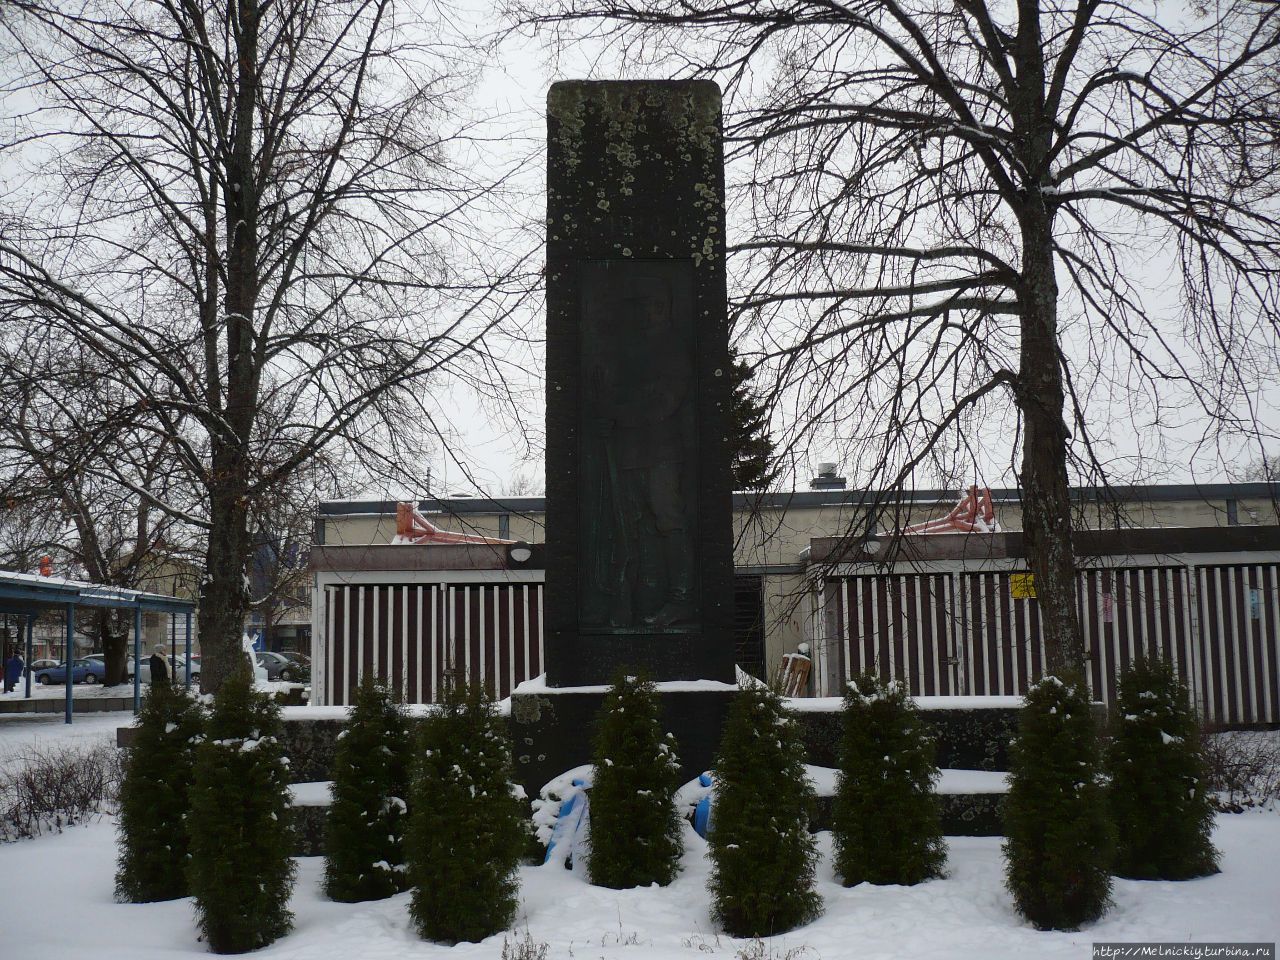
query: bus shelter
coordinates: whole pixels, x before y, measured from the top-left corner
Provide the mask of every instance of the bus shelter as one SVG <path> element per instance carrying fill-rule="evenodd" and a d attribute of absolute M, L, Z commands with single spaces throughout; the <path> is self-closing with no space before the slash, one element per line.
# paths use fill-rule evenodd
<path fill-rule="evenodd" d="M 0 613 L 25 618 L 25 661 L 31 663 L 35 617 L 51 611 L 61 612 L 65 620 L 64 658 L 66 667 L 65 723 L 73 723 L 74 693 L 74 629 L 77 610 L 81 608 L 112 608 L 133 610 L 133 653 L 135 666 L 133 680 L 133 706 L 136 714 L 141 705 L 141 652 L 143 613 L 153 612 L 185 615 L 185 686 L 191 686 L 192 614 L 195 602 L 174 597 L 80 581 L 0 570 Z M 28 668 L 25 677 L 25 697 L 31 699 L 31 672 Z"/>

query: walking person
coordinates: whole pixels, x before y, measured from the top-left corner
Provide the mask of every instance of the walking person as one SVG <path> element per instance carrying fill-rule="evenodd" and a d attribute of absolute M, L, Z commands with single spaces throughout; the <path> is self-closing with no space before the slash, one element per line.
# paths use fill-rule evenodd
<path fill-rule="evenodd" d="M 169 682 L 169 671 L 165 656 L 166 652 L 164 647 L 155 647 L 149 660 L 150 680 L 152 684 Z"/>
<path fill-rule="evenodd" d="M 23 674 L 25 664 L 16 648 L 4 662 L 3 667 L 4 693 L 12 693 Z"/>

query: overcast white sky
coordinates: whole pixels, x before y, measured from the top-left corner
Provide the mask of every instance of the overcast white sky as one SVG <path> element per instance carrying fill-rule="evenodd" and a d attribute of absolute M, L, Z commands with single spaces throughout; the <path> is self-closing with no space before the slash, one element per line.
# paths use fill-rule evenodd
<path fill-rule="evenodd" d="M 506 142 L 495 146 L 495 158 L 538 151 L 545 133 L 544 107 L 546 90 L 552 81 L 569 77 L 603 78 L 624 73 L 619 65 L 581 51 L 570 51 L 561 63 L 553 63 L 550 52 L 533 40 L 508 38 L 488 65 L 477 93 L 476 108 L 494 118 L 493 127 Z M 1097 433 L 1109 446 L 1120 478 L 1146 482 L 1216 482 L 1231 479 L 1258 451 L 1235 446 L 1224 456 L 1210 445 L 1197 450 L 1197 442 L 1203 439 L 1203 425 L 1189 425 L 1157 435 L 1142 425 L 1152 411 L 1134 406 L 1132 398 L 1123 394 L 1104 397 L 1100 392 L 1093 397 Z M 467 465 L 486 492 L 502 493 L 515 475 L 540 476 L 542 464 L 525 458 L 527 452 L 520 438 L 489 415 L 475 417 L 466 454 Z M 1157 306 L 1176 324 L 1179 309 L 1177 285 L 1171 283 L 1170 263 L 1151 248 L 1139 245 L 1132 267 L 1149 303 Z M 981 479 L 993 486 L 1014 484 L 1008 465 L 1013 424 L 1007 419 L 983 425 L 979 433 L 988 452 Z M 815 446 L 807 463 L 797 464 L 795 480 L 803 488 L 819 460 L 841 460 L 839 440 Z M 477 35 L 500 26 L 488 0 L 467 0 L 465 9 Z M 1280 430 L 1280 393 L 1255 398 L 1264 427 L 1274 435 Z M 436 469 L 440 492 L 469 489 L 462 468 L 446 461 Z M 538 216 L 542 210 L 542 162 L 540 158 L 527 171 L 522 181 Z M 857 465 L 843 462 L 840 467 L 854 477 Z M 734 241 L 733 211 L 729 212 L 729 241 Z M 540 420 L 541 409 L 530 406 L 531 419 Z M 541 317 L 533 320 L 540 331 Z"/>
<path fill-rule="evenodd" d="M 593 58 L 587 51 L 571 51 L 557 64 L 540 42 L 511 36 L 487 59 L 472 107 L 486 121 L 476 130 L 494 170 L 523 161 L 505 231 L 542 221 L 544 208 L 542 145 L 545 135 L 544 105 L 547 86 L 556 79 L 590 76 L 596 79 L 623 75 L 620 65 Z M 529 438 L 506 419 L 501 408 L 456 390 L 451 398 L 456 414 L 450 453 L 437 456 L 431 465 L 433 493 L 511 493 L 518 478 L 526 478 L 539 493 L 542 488 L 540 375 L 537 366 L 542 350 L 536 344 L 528 350 L 529 369 L 523 384 L 525 418 L 535 429 Z M 1172 482 L 1223 480 L 1257 453 L 1238 449 L 1225 463 L 1215 452 L 1195 458 L 1189 445 L 1200 432 L 1190 428 L 1167 435 L 1161 468 L 1136 479 Z M 1098 403 L 1098 434 L 1109 439 L 1118 458 L 1153 450 L 1156 438 L 1138 428 L 1142 412 L 1127 410 L 1124 396 Z M 990 452 L 981 479 L 993 486 L 1010 485 L 1013 479 L 1007 470 L 1010 422 L 987 423 L 980 433 Z M 486 0 L 465 0 L 451 30 L 474 38 L 501 29 L 494 4 Z M 1177 297 L 1167 288 L 1168 272 L 1156 257 L 1134 265 L 1150 295 L 1176 314 Z M 803 487 L 819 460 L 842 460 L 837 443 L 817 444 L 808 463 L 797 464 L 797 484 Z M 1280 431 L 1280 396 L 1257 397 L 1262 418 L 1274 433 Z M 361 493 L 372 496 L 421 495 L 425 490 L 370 489 Z M 528 315 L 525 333 L 535 340 L 542 336 L 542 317 Z M 856 465 L 845 462 L 840 466 L 856 480 Z M 434 7 L 430 0 L 408 0 L 422 5 L 424 14 Z M 729 242 L 734 242 L 733 211 L 729 213 Z M 537 226 L 525 226 L 524 241 L 529 242 Z"/>

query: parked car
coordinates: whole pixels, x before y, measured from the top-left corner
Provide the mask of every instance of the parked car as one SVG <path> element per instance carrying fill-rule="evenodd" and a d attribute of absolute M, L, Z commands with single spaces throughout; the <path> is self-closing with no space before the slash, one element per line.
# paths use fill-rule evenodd
<path fill-rule="evenodd" d="M 77 659 L 72 663 L 72 684 L 81 683 L 93 684 L 98 682 L 104 674 L 104 666 L 101 662 L 88 659 Z M 33 673 L 33 677 L 40 685 L 57 684 L 65 684 L 67 672 L 65 661 L 52 667 L 48 667 L 37 670 Z"/>
<path fill-rule="evenodd" d="M 297 681 L 302 679 L 310 673 L 287 657 L 279 653 L 267 651 L 260 651 L 254 654 L 258 665 L 267 671 L 267 680 L 272 681 Z"/>
<path fill-rule="evenodd" d="M 170 660 L 172 679 L 181 682 L 185 682 L 186 659 L 182 656 L 176 656 Z M 198 655 L 191 658 L 191 680 L 193 684 L 198 683 L 200 676 L 200 663 Z"/>
<path fill-rule="evenodd" d="M 49 658 L 40 658 L 32 661 L 26 668 L 27 672 L 33 675 L 39 670 L 58 666 L 59 661 Z"/>
<path fill-rule="evenodd" d="M 185 659 L 181 656 L 165 658 L 170 670 L 170 679 L 176 682 L 185 682 Z M 146 684 L 151 683 L 150 658 L 146 657 L 142 661 L 140 679 L 141 683 Z M 191 678 L 193 683 L 198 682 L 200 675 L 200 662 L 198 656 L 192 656 Z M 126 668 L 128 682 L 132 683 L 135 671 L 135 661 L 130 657 Z"/>
<path fill-rule="evenodd" d="M 282 651 L 281 655 L 292 662 L 298 670 L 298 679 L 309 681 L 311 673 L 312 663 L 311 658 L 305 654 L 295 651 Z"/>

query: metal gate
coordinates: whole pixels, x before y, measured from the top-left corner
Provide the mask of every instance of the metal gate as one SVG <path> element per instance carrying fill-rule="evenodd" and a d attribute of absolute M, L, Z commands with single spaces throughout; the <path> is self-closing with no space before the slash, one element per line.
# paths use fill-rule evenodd
<path fill-rule="evenodd" d="M 325 702 L 334 705 L 349 705 L 358 680 L 369 673 L 400 693 L 406 703 L 437 703 L 443 691 L 446 674 L 466 677 L 496 699 L 507 697 L 516 685 L 543 672 L 542 584 L 388 584 L 325 586 L 324 591 L 325 655 Z"/>

